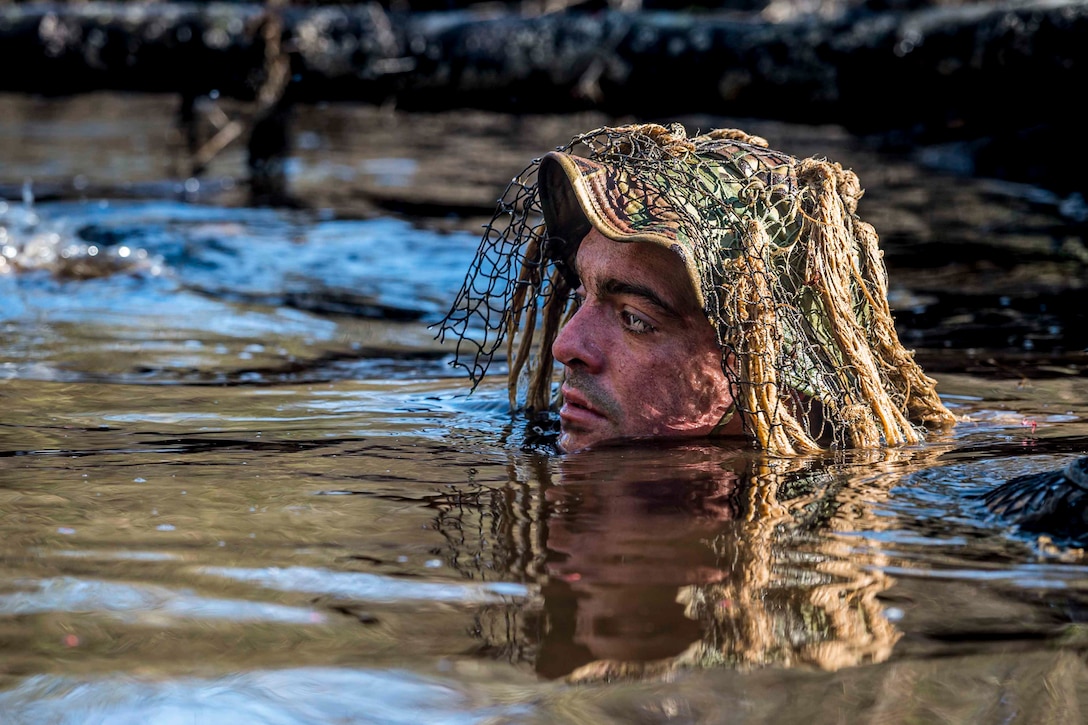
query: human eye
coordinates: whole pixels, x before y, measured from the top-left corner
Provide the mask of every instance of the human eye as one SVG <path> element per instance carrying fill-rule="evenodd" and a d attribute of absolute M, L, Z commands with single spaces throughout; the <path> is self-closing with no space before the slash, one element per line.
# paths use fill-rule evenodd
<path fill-rule="evenodd" d="M 637 334 L 646 334 L 656 331 L 655 327 L 638 315 L 631 311 L 626 309 L 621 311 L 621 317 L 624 327 L 630 332 Z"/>

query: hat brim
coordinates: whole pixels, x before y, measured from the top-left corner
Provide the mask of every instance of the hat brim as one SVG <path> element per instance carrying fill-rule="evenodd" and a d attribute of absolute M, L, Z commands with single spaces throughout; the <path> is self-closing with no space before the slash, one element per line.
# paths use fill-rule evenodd
<path fill-rule="evenodd" d="M 701 307 L 703 302 L 699 275 L 690 256 L 679 242 L 680 219 L 660 188 L 646 180 L 619 169 L 582 157 L 560 152 L 550 152 L 541 159 L 538 171 L 540 200 L 549 239 L 559 246 L 552 252 L 571 262 L 581 241 L 592 228 L 613 241 L 624 243 L 640 242 L 662 245 L 676 253 L 685 267 Z"/>

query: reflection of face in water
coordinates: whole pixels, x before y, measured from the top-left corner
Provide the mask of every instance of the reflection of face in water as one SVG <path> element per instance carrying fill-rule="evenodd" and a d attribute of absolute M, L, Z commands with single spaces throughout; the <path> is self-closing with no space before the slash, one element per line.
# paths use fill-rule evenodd
<path fill-rule="evenodd" d="M 546 571 L 548 579 L 543 592 L 548 623 L 535 666 L 546 677 L 562 676 L 579 666 L 594 660 L 647 661 L 677 656 L 701 637 L 700 623 L 685 615 L 685 606 L 677 598 L 682 587 L 714 582 L 729 574 L 732 564 L 707 544 L 724 532 L 728 535 L 736 525 L 740 477 L 719 462 L 700 460 L 696 454 L 688 462 L 657 447 L 651 451 L 627 449 L 593 451 L 562 460 L 560 482 L 545 493 L 548 506 Z"/>
<path fill-rule="evenodd" d="M 474 628 L 483 644 L 479 652 L 532 666 L 540 676 L 581 681 L 622 677 L 652 677 L 685 667 L 813 666 L 830 669 L 886 660 L 900 634 L 884 615 L 879 596 L 892 582 L 883 572 L 883 553 L 859 550 L 857 537 L 839 537 L 838 532 L 881 528 L 872 506 L 896 483 L 896 451 L 882 450 L 808 460 L 775 458 L 727 447 L 727 442 L 653 442 L 644 445 L 594 449 L 575 454 L 519 459 L 508 488 L 484 489 L 488 501 L 482 506 L 465 506 L 482 492 L 458 499 L 438 526 L 449 533 L 452 557 L 469 577 L 500 577 L 538 583 L 537 597 L 479 609 Z M 475 528 L 480 538 L 465 536 Z"/>

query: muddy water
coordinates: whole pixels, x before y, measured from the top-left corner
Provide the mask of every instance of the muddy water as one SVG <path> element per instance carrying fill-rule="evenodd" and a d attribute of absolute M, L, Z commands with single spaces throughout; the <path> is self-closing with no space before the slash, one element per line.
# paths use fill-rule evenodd
<path fill-rule="evenodd" d="M 1075 721 L 1088 705 L 1084 658 L 1088 573 L 1076 543 L 1043 541 L 991 516 L 974 496 L 1013 476 L 1052 469 L 1088 451 L 1088 387 L 1085 383 L 1082 238 L 1046 191 L 941 175 L 911 159 L 886 157 L 839 131 L 760 124 L 752 129 L 795 153 L 825 152 L 848 161 L 867 184 L 866 210 L 885 240 L 901 333 L 937 377 L 946 400 L 965 420 L 946 437 L 906 450 L 777 461 L 730 445 L 694 444 L 555 455 L 547 424 L 511 414 L 500 379 L 488 379 L 472 396 L 432 328 L 459 284 L 491 202 L 526 160 L 599 118 L 516 120 L 494 116 L 405 117 L 344 107 L 300 111 L 288 176 L 297 205 L 268 208 L 247 204 L 241 153 L 229 148 L 200 180 L 187 180 L 173 129 L 171 99 L 108 96 L 66 101 L 0 100 L 12 112 L 0 120 L 2 214 L 10 270 L 0 276 L 0 563 L 0 720 L 7 722 L 451 722 L 524 723 L 948 721 L 995 722 Z"/>

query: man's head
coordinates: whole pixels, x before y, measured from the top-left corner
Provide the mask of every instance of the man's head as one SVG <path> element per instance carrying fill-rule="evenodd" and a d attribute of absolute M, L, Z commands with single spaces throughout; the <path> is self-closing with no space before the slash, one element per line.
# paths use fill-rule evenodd
<path fill-rule="evenodd" d="M 731 129 L 689 138 L 681 126 L 641 125 L 593 130 L 534 163 L 512 183 L 483 239 L 477 258 L 443 328 L 466 343 L 472 323 L 484 323 L 484 342 L 478 342 L 472 376 L 477 383 L 504 336 L 508 341 L 511 403 L 540 411 L 560 402 L 561 446 L 566 450 L 632 437 L 705 435 L 745 431 L 759 447 L 778 453 L 821 450 L 827 446 L 877 446 L 921 441 L 921 424 L 948 425 L 953 419 L 935 394 L 935 386 L 899 343 L 887 303 L 885 273 L 874 230 L 855 216 L 861 190 L 855 175 L 837 164 L 811 159 L 801 161 L 767 148 L 766 141 Z M 557 390 L 552 383 L 556 359 L 563 365 L 564 382 Z"/>

